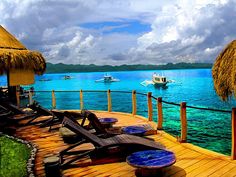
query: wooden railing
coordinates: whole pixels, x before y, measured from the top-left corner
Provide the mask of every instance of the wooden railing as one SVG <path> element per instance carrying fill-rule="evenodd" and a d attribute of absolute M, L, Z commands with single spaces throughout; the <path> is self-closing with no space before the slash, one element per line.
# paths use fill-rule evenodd
<path fill-rule="evenodd" d="M 84 102 L 83 93 L 86 92 L 102 92 L 107 93 L 107 110 L 108 112 L 112 112 L 112 101 L 111 92 L 132 94 L 132 115 L 136 116 L 137 112 L 137 101 L 136 96 L 137 94 L 148 97 L 147 98 L 148 116 L 148 121 L 153 121 L 153 99 L 157 101 L 156 108 L 157 106 L 157 129 L 162 131 L 163 127 L 163 114 L 162 103 L 181 107 L 180 108 L 180 113 L 181 131 L 181 135 L 178 139 L 179 143 L 183 143 L 187 142 L 187 116 L 186 112 L 187 108 L 191 108 L 195 109 L 204 110 L 214 111 L 218 112 L 231 113 L 231 117 L 232 123 L 231 121 L 232 129 L 232 137 L 231 158 L 236 161 L 236 108 L 232 108 L 232 111 L 215 109 L 210 108 L 206 108 L 191 106 L 187 106 L 186 102 L 182 102 L 179 104 L 165 101 L 160 97 L 157 98 L 153 96 L 151 92 L 146 93 L 148 94 L 140 93 L 139 93 L 134 90 L 132 92 L 126 91 L 113 91 L 109 90 L 105 91 L 85 90 L 75 91 L 56 91 L 52 90 L 51 93 L 52 95 L 52 108 L 55 109 L 56 107 L 56 97 L 55 93 L 58 92 L 79 92 L 80 98 L 80 110 L 84 109 Z M 29 104 L 33 103 L 32 93 L 30 91 L 29 94 Z M 16 94 L 17 98 L 17 102 L 18 106 L 20 104 L 19 93 Z M 51 91 L 35 91 L 38 92 L 49 92 Z"/>

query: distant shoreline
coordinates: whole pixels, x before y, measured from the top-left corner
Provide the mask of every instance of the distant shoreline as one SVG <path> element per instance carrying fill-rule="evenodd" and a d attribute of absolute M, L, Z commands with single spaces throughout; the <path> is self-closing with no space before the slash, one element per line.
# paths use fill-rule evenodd
<path fill-rule="evenodd" d="M 172 64 L 174 63 L 169 63 L 165 65 L 140 65 L 142 64 L 136 65 L 125 65 L 115 66 L 107 65 L 101 66 L 92 64 L 88 65 L 81 65 L 63 64 L 61 63 L 57 64 L 47 63 L 47 66 L 46 73 L 68 73 L 87 72 L 103 72 L 122 71 L 130 71 L 149 70 L 162 70 L 181 69 L 197 69 L 212 68 L 213 64 L 209 63 L 180 63 Z"/>

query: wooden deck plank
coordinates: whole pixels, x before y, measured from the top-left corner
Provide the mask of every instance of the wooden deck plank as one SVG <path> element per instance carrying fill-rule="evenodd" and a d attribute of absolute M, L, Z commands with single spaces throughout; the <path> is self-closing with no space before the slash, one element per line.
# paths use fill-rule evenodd
<path fill-rule="evenodd" d="M 205 161 L 207 161 L 207 163 L 203 163 L 205 164 L 203 166 L 199 166 L 199 167 L 193 170 L 189 173 L 188 172 L 188 176 L 197 176 L 201 173 L 205 171 L 210 169 L 212 167 L 218 163 L 223 162 L 220 160 L 216 160 L 210 159 Z"/>
<path fill-rule="evenodd" d="M 191 145 L 191 147 L 188 143 L 184 144 L 177 142 L 177 140 L 166 133 L 160 130 L 156 135 L 147 136 L 162 144 L 169 150 L 173 151 L 176 156 L 176 162 L 173 166 L 163 169 L 163 176 L 236 176 L 236 163 L 228 158 L 224 156 L 218 155 L 206 150 L 202 150 Z M 41 128 L 36 125 L 32 125 L 28 126 L 17 128 L 16 135 L 20 138 L 35 143 L 38 147 L 37 155 L 35 161 L 35 171 L 36 176 L 45 176 L 43 162 L 44 157 L 50 154 L 58 154 L 62 150 L 68 147 L 68 144 L 64 143 L 57 130 L 49 132 L 47 127 L 45 128 Z M 91 177 L 95 176 L 99 177 L 110 176 L 108 177 L 128 176 L 135 176 L 135 168 L 131 167 L 125 162 L 113 163 L 108 164 L 96 165 L 85 167 L 80 167 L 76 168 L 66 169 L 62 171 L 63 176 L 82 176 Z M 134 125 L 148 123 L 147 120 L 141 118 L 135 117 L 130 114 L 101 112 L 96 112 L 97 117 L 115 117 L 119 120 L 116 126 L 121 126 Z M 85 149 L 94 147 L 88 143 L 77 148 Z M 152 122 L 152 126 L 156 126 Z"/>

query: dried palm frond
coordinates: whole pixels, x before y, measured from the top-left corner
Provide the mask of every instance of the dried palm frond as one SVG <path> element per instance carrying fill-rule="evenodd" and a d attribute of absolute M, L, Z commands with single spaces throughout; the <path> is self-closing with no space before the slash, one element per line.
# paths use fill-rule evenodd
<path fill-rule="evenodd" d="M 212 74 L 214 82 L 214 87 L 216 91 L 216 92 L 225 102 L 228 98 L 233 96 L 236 97 L 236 40 L 234 40 L 226 46 L 226 48 L 220 53 L 218 57 L 217 57 L 212 69 Z"/>

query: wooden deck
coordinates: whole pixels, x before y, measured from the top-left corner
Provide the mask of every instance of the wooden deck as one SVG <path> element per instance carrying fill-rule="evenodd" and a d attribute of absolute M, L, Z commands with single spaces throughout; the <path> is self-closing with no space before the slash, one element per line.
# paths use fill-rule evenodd
<path fill-rule="evenodd" d="M 163 176 L 198 176 L 202 177 L 207 176 L 222 176 L 236 176 L 236 162 L 232 160 L 227 156 L 226 156 L 203 149 L 187 143 L 180 144 L 175 138 L 169 135 L 163 131 L 158 131 L 158 135 L 151 135 L 150 137 L 163 144 L 169 150 L 173 151 L 175 154 L 177 159 L 176 163 L 172 166 L 164 169 Z M 30 141 L 38 146 L 38 150 L 35 162 L 35 172 L 36 176 L 45 176 L 43 164 L 42 159 L 47 155 L 51 154 L 55 154 L 69 146 L 63 142 L 57 131 L 48 132 L 48 128 L 40 128 L 37 126 L 28 126 L 26 127 L 22 127 L 17 129 L 16 136 L 22 139 Z M 120 163 L 114 163 L 67 169 L 62 171 L 63 176 L 86 176 L 90 177 L 94 176 L 99 177 L 106 177 L 104 176 L 116 177 L 120 176 L 124 177 L 135 176 L 135 168 L 131 167 L 125 161 Z M 120 121 L 115 125 L 119 126 L 139 124 L 143 124 L 147 121 L 139 117 L 134 117 L 130 114 L 101 112 L 95 112 L 98 117 L 116 117 Z M 151 122 L 152 126 L 156 126 L 156 123 Z M 87 144 L 84 146 L 92 146 Z"/>

